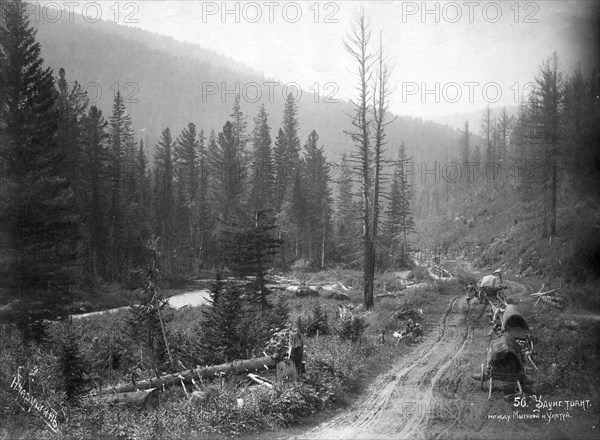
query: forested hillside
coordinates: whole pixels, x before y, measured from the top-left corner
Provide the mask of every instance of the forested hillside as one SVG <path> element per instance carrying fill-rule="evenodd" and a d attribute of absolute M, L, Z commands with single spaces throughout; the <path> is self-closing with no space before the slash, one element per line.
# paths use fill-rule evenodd
<path fill-rule="evenodd" d="M 267 78 L 222 55 L 192 44 L 178 42 L 169 37 L 104 21 L 88 23 L 75 13 L 72 24 L 64 13 L 60 22 L 52 23 L 42 20 L 32 25 L 36 26 L 45 64 L 57 71 L 61 66 L 67 71 L 67 81 L 79 81 L 89 93 L 91 102 L 106 113 L 110 108 L 116 91 L 121 90 L 137 136 L 147 142 L 150 156 L 162 130 L 168 126 L 173 132 L 179 132 L 191 121 L 206 132 L 220 129 L 228 118 L 235 96 L 235 87 L 240 90 L 242 111 L 251 117 L 257 115 L 260 104 L 264 104 L 272 126 L 276 129 L 281 126 L 285 96 L 284 84 L 273 78 Z M 300 138 L 304 141 L 313 129 L 317 130 L 330 162 L 339 162 L 342 153 L 348 149 L 348 142 L 343 133 L 350 125 L 347 115 L 351 110 L 351 105 L 341 100 L 334 85 L 326 88 L 322 83 L 317 90 L 303 90 L 297 101 Z M 403 115 L 389 127 L 388 141 L 390 148 L 397 148 L 401 140 L 405 141 L 410 156 L 429 161 L 456 143 L 454 130 Z M 291 84 L 287 91 L 297 94 L 298 89 Z M 340 40 L 340 52 L 344 48 Z"/>

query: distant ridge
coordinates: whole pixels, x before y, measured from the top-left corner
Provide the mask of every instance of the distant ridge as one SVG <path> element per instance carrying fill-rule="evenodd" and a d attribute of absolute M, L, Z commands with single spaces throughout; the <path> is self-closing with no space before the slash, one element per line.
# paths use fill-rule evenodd
<path fill-rule="evenodd" d="M 180 42 L 170 37 L 128 26 L 119 25 L 109 21 L 86 22 L 81 15 L 75 14 L 73 22 L 69 22 L 67 14 L 63 14 L 61 22 L 51 23 L 42 20 L 35 23 L 45 63 L 57 73 L 60 67 L 65 68 L 67 81 L 79 81 L 88 90 L 92 103 L 102 110 L 106 120 L 110 117 L 114 95 L 120 90 L 132 119 L 138 141 L 141 137 L 147 146 L 149 155 L 153 156 L 154 146 L 162 130 L 168 126 L 176 137 L 189 122 L 193 122 L 208 137 L 211 130 L 220 131 L 230 114 L 236 87 L 242 92 L 242 110 L 247 117 L 247 132 L 251 133 L 254 118 L 261 102 L 265 104 L 274 140 L 280 126 L 283 112 L 283 84 L 278 82 L 271 97 L 265 84 L 271 79 L 224 55 L 191 43 Z M 337 100 L 334 94 L 328 103 L 323 92 L 316 100 L 313 92 L 303 91 L 298 103 L 299 132 L 302 145 L 312 129 L 316 130 L 330 162 L 339 162 L 342 153 L 352 148 L 351 140 L 343 131 L 351 129 L 348 115 L 354 111 L 350 103 Z M 457 132 L 452 128 L 408 116 L 399 116 L 388 127 L 387 145 L 388 155 L 395 157 L 398 146 L 404 141 L 410 156 L 418 160 L 432 160 L 452 154 L 457 147 Z M 262 87 L 262 99 L 257 101 L 253 92 L 252 83 Z"/>

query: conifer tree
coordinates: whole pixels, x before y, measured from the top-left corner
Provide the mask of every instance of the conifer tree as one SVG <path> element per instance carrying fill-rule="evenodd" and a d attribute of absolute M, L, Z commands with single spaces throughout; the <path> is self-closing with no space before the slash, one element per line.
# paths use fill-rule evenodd
<path fill-rule="evenodd" d="M 339 178 L 337 179 L 338 197 L 336 207 L 336 221 L 337 237 L 336 241 L 338 250 L 339 257 L 342 262 L 353 262 L 356 260 L 357 246 L 356 238 L 359 236 L 359 227 L 356 214 L 360 209 L 357 205 L 355 200 L 353 186 L 353 172 L 346 152 L 341 157 L 339 168 Z"/>
<path fill-rule="evenodd" d="M 406 164 L 410 159 L 406 157 L 406 149 L 403 141 L 398 151 L 398 156 L 395 167 L 390 193 L 390 201 L 388 213 L 388 234 L 393 243 L 400 243 L 400 260 L 401 264 L 406 264 L 406 258 L 408 242 L 407 236 L 416 229 L 410 206 L 410 202 L 412 195 L 405 168 Z"/>
<path fill-rule="evenodd" d="M 254 121 L 255 125 L 252 138 L 253 142 L 252 175 L 252 187 L 251 204 L 254 210 L 262 210 L 270 208 L 273 203 L 273 188 L 274 182 L 273 153 L 271 143 L 270 127 L 268 126 L 267 114 L 262 104 Z"/>
<path fill-rule="evenodd" d="M 112 116 L 109 121 L 110 145 L 110 196 L 109 217 L 110 277 L 114 280 L 122 279 L 126 273 L 126 263 L 128 251 L 127 246 L 129 236 L 128 225 L 128 203 L 134 194 L 130 187 L 133 179 L 134 156 L 133 149 L 133 132 L 131 119 L 126 110 L 123 98 L 118 91 L 114 99 Z"/>
<path fill-rule="evenodd" d="M 173 151 L 174 145 L 170 130 L 168 127 L 162 131 L 161 137 L 156 147 L 155 160 L 156 171 L 155 174 L 155 189 L 156 217 L 157 223 L 154 230 L 159 232 L 161 239 L 161 247 L 160 252 L 164 270 L 168 273 L 172 272 L 173 258 L 173 219 L 175 203 L 175 197 L 173 187 L 174 176 Z"/>
<path fill-rule="evenodd" d="M 280 212 L 283 205 L 286 192 L 286 186 L 289 181 L 289 170 L 286 165 L 287 161 L 286 154 L 286 150 L 283 129 L 280 128 L 276 137 L 273 150 L 275 175 L 274 178 L 274 205 L 277 211 Z"/>
<path fill-rule="evenodd" d="M 284 202 L 287 192 L 287 198 L 292 195 L 289 193 L 293 187 L 296 176 L 300 169 L 300 141 L 298 135 L 298 127 L 297 106 L 293 94 L 289 93 L 285 100 L 282 126 L 276 138 L 274 154 L 275 156 L 275 193 L 276 207 L 279 211 Z"/>
<path fill-rule="evenodd" d="M 223 131 L 218 134 L 217 142 L 218 146 L 213 159 L 218 166 L 218 173 L 217 180 L 220 185 L 217 189 L 216 201 L 218 199 L 219 213 L 222 219 L 227 219 L 231 216 L 241 215 L 242 211 L 242 196 L 244 188 L 243 182 L 244 170 L 240 167 L 241 165 L 238 154 L 239 150 L 237 142 L 236 132 L 234 124 L 228 121 L 223 127 Z"/>
<path fill-rule="evenodd" d="M 82 174 L 87 178 L 82 180 L 81 195 L 84 201 L 82 208 L 85 213 L 84 235 L 86 243 L 87 256 L 85 265 L 88 282 L 94 283 L 98 281 L 98 278 L 106 276 L 107 254 L 107 245 L 106 238 L 108 230 L 108 211 L 109 199 L 107 195 L 110 188 L 107 182 L 109 176 L 110 156 L 108 145 L 109 136 L 107 130 L 108 122 L 104 120 L 102 113 L 96 106 L 92 106 L 87 114 L 82 119 L 81 123 L 82 143 L 81 166 Z"/>
<path fill-rule="evenodd" d="M 61 314 L 60 305 L 69 301 L 79 268 L 77 245 L 78 230 L 77 219 L 70 182 L 64 174 L 65 157 L 57 143 L 57 136 L 60 114 L 57 104 L 58 96 L 51 70 L 43 68 L 40 45 L 36 40 L 36 33 L 30 23 L 22 1 L 0 3 L 1 12 L 4 22 L 0 29 L 1 77 L 3 81 L 0 133 L 0 162 L 4 169 L 0 216 L 3 232 L 7 237 L 10 259 L 7 273 L 2 274 L 2 285 L 12 297 L 21 300 L 19 320 L 26 340 L 40 336 L 29 331 L 40 327 L 41 318 Z M 44 316 L 44 310 L 50 311 L 49 316 Z"/>
<path fill-rule="evenodd" d="M 465 182 L 465 186 L 467 189 L 472 181 L 473 183 L 473 176 L 470 175 L 471 171 L 473 168 L 470 164 L 471 150 L 470 139 L 472 134 L 469 129 L 469 125 L 468 121 L 469 120 L 465 121 L 464 129 L 460 131 L 459 145 L 460 151 L 460 160 L 462 169 L 467 171 L 463 173 L 463 178 Z"/>
<path fill-rule="evenodd" d="M 510 132 L 513 126 L 513 122 L 514 118 L 508 114 L 506 107 L 503 107 L 502 112 L 501 112 L 496 124 L 496 129 L 498 137 L 497 152 L 497 157 L 499 162 L 502 166 L 503 177 L 506 177 L 506 171 L 508 171 L 508 166 L 507 162 L 508 156 L 508 151 Z"/>
<path fill-rule="evenodd" d="M 195 199 L 199 183 L 199 173 L 198 152 L 199 148 L 198 137 L 195 124 L 189 123 L 179 136 L 175 144 L 173 153 L 175 169 L 181 169 L 181 180 L 177 183 L 182 186 L 187 200 L 191 201 Z"/>
<path fill-rule="evenodd" d="M 200 166 L 198 154 L 200 148 L 196 128 L 193 123 L 189 123 L 188 127 L 184 129 L 178 138 L 173 151 L 175 171 L 177 179 L 176 198 L 176 215 L 175 226 L 177 238 L 176 243 L 177 254 L 187 260 L 182 264 L 189 269 L 196 251 L 198 239 L 198 233 L 199 205 L 197 196 L 200 185 Z"/>
<path fill-rule="evenodd" d="M 276 238 L 277 228 L 275 221 L 274 210 L 255 211 L 254 221 L 252 225 L 236 235 L 237 249 L 237 255 L 235 269 L 239 277 L 250 276 L 254 277 L 254 281 L 250 282 L 247 287 L 250 302 L 259 306 L 262 311 L 270 307 L 267 297 L 270 293 L 267 284 L 267 271 L 273 264 L 275 256 L 277 255 L 282 244 L 281 240 Z"/>
<path fill-rule="evenodd" d="M 330 178 L 328 165 L 322 147 L 318 147 L 318 141 L 319 137 L 314 129 L 310 134 L 304 146 L 304 197 L 309 208 L 304 213 L 306 228 L 306 235 L 309 245 L 309 259 L 317 261 L 320 268 L 324 267 L 325 247 L 330 229 L 332 197 L 329 185 Z"/>
<path fill-rule="evenodd" d="M 536 124 L 536 131 L 532 134 L 537 162 L 542 170 L 541 188 L 545 195 L 544 215 L 548 218 L 549 231 L 544 231 L 544 236 L 547 232 L 551 236 L 556 236 L 557 198 L 561 158 L 563 157 L 561 131 L 560 133 L 563 92 L 563 84 L 562 75 L 558 70 L 558 58 L 556 52 L 552 57 L 545 60 L 536 79 L 536 84 L 533 94 L 532 116 Z"/>
<path fill-rule="evenodd" d="M 73 405 L 79 403 L 83 394 L 87 391 L 88 386 L 88 381 L 85 377 L 85 367 L 84 360 L 79 347 L 79 342 L 72 325 L 69 325 L 67 336 L 62 346 L 60 354 L 59 360 L 63 378 L 66 404 Z"/>
<path fill-rule="evenodd" d="M 86 176 L 82 173 L 81 166 L 81 138 L 82 134 L 81 119 L 86 113 L 88 102 L 87 96 L 77 81 L 71 88 L 67 83 L 65 70 L 60 68 L 59 73 L 57 106 L 59 114 L 59 121 L 56 136 L 56 142 L 64 157 L 64 164 L 63 171 L 65 175 L 64 177 L 70 180 L 74 193 L 78 212 L 82 215 L 86 215 L 82 211 L 82 201 L 79 196 L 81 192 L 81 187 Z"/>
<path fill-rule="evenodd" d="M 201 325 L 203 340 L 202 344 L 204 353 L 203 363 L 209 365 L 233 360 L 242 356 L 241 330 L 240 323 L 242 319 L 243 302 L 242 297 L 244 292 L 241 287 L 223 282 L 220 273 L 217 273 L 217 277 L 211 288 L 210 301 L 211 305 L 204 310 Z"/>

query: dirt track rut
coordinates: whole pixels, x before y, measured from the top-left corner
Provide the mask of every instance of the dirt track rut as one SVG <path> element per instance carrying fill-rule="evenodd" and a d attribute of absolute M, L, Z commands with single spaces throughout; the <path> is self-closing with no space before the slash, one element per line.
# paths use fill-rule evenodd
<path fill-rule="evenodd" d="M 506 421 L 495 421 L 493 416 L 512 414 L 512 404 L 501 397 L 514 392 L 514 384 L 509 382 L 495 386 L 489 401 L 486 392 L 480 390 L 480 382 L 472 379 L 472 373 L 479 373 L 489 342 L 489 322 L 483 305 L 473 304 L 469 307 L 463 294 L 448 300 L 445 306 L 434 308 L 429 316 L 440 316 L 436 324 L 425 326 L 425 342 L 418 344 L 389 371 L 380 375 L 365 393 L 364 397 L 349 409 L 331 419 L 296 437 L 300 439 L 465 439 L 472 440 L 506 438 L 529 440 L 536 439 L 555 440 L 567 438 L 597 438 L 597 423 L 592 412 L 582 413 L 571 423 L 557 424 Z M 532 313 L 531 287 L 516 280 L 504 280 L 509 288 L 509 297 L 527 313 Z M 448 265 L 480 276 L 467 262 L 453 261 Z"/>
<path fill-rule="evenodd" d="M 456 391 L 455 383 L 461 379 L 456 370 L 468 344 L 473 338 L 474 325 L 481 322 L 484 308 L 469 308 L 464 296 L 456 296 L 449 301 L 446 309 L 438 323 L 426 326 L 426 341 L 416 346 L 414 351 L 386 374 L 380 376 L 368 391 L 366 398 L 349 411 L 319 426 L 300 438 L 327 439 L 338 439 L 385 438 L 404 439 L 425 438 L 427 425 L 433 420 L 443 418 L 445 425 L 452 426 L 460 422 L 464 411 L 448 410 L 447 398 L 453 398 Z M 427 438 L 432 437 L 427 432 Z"/>

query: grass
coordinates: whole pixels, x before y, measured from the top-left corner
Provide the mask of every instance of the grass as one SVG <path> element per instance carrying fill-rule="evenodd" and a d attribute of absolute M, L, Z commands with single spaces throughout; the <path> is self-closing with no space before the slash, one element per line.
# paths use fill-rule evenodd
<path fill-rule="evenodd" d="M 412 350 L 410 346 L 392 344 L 391 332 L 404 328 L 406 321 L 403 311 L 423 309 L 423 321 L 437 315 L 451 297 L 464 294 L 462 283 L 471 275 L 464 273 L 456 280 L 431 282 L 426 285 L 400 291 L 396 297 L 378 298 L 372 310 L 357 312 L 369 324 L 358 343 L 343 342 L 333 333 L 306 338 L 307 374 L 301 382 L 294 384 L 278 384 L 273 390 L 249 386 L 240 378 L 206 381 L 201 386 L 213 399 L 200 403 L 189 399 L 180 387 L 169 388 L 162 394 L 160 407 L 154 411 L 120 410 L 96 405 L 86 398 L 80 407 L 66 407 L 62 399 L 58 356 L 66 328 L 61 323 L 51 326 L 51 342 L 44 346 L 23 347 L 16 332 L 3 330 L 0 354 L 0 417 L 3 421 L 2 437 L 36 438 L 177 439 L 218 439 L 241 435 L 247 438 L 262 438 L 268 430 L 287 436 L 294 431 L 294 426 L 318 423 L 357 400 L 372 382 Z M 598 320 L 583 321 L 571 329 L 565 327 L 563 315 L 547 306 L 530 306 L 527 316 L 537 338 L 536 349 L 541 355 L 535 359 L 540 369 L 537 391 L 545 395 L 577 398 L 598 389 L 599 379 L 594 371 L 600 360 L 598 337 L 600 326 Z M 132 339 L 127 324 L 127 310 L 78 320 L 74 324 L 74 330 L 80 337 L 80 351 L 96 375 L 95 380 L 104 384 L 130 381 L 130 369 L 137 364 L 141 352 L 139 342 Z M 60 435 L 54 435 L 33 415 L 22 411 L 14 402 L 14 392 L 9 386 L 17 367 L 25 364 L 38 366 L 43 374 L 33 389 L 36 396 L 59 410 Z M 198 325 L 202 317 L 202 308 L 169 309 L 165 314 L 168 336 L 175 357 L 189 367 L 194 365 L 195 344 L 202 339 Z M 272 299 L 283 298 L 290 307 L 290 322 L 294 323 L 299 315 L 309 319 L 317 303 L 326 314 L 329 328 L 335 328 L 339 301 L 322 297 L 296 297 L 293 293 L 276 291 Z M 340 277 L 344 285 L 351 288 L 347 293 L 355 307 L 362 302 L 361 272 L 336 269 L 311 275 L 314 282 L 336 281 Z M 597 294 L 597 285 L 588 284 L 573 288 L 571 295 L 586 304 L 588 298 Z M 383 292 L 383 280 L 388 290 L 397 277 L 393 272 L 379 275 L 375 294 Z M 119 353 L 118 368 L 109 371 L 110 353 Z M 381 330 L 386 332 L 388 343 L 381 346 L 377 340 Z M 593 312 L 573 303 L 576 313 L 589 315 Z M 426 274 L 414 269 L 413 277 L 418 280 Z M 529 281 L 539 287 L 541 279 Z"/>
<path fill-rule="evenodd" d="M 187 398 L 180 387 L 169 389 L 162 395 L 160 408 L 147 413 L 134 410 L 120 410 L 99 406 L 86 399 L 77 407 L 67 407 L 63 401 L 59 355 L 67 326 L 60 323 L 51 324 L 49 333 L 50 341 L 45 344 L 23 347 L 16 331 L 4 331 L 1 352 L 0 378 L 5 386 L 0 391 L 0 402 L 6 433 L 25 438 L 172 438 L 224 438 L 244 432 L 260 432 L 294 425 L 321 412 L 348 405 L 379 374 L 395 362 L 407 350 L 405 346 L 379 345 L 377 341 L 382 321 L 391 330 L 403 325 L 394 312 L 424 305 L 429 296 L 439 294 L 435 289 L 414 289 L 401 297 L 381 299 L 370 312 L 359 312 L 369 324 L 358 343 L 343 342 L 333 333 L 304 339 L 307 358 L 307 374 L 301 383 L 279 385 L 271 392 L 262 392 L 256 387 L 248 387 L 234 377 L 224 381 L 207 381 L 203 386 L 213 389 L 216 397 L 213 403 L 199 406 Z M 80 352 L 95 382 L 104 386 L 132 380 L 130 372 L 148 354 L 132 336 L 128 324 L 128 310 L 74 320 L 72 331 L 78 336 Z M 41 422 L 18 408 L 8 386 L 19 365 L 44 365 L 44 379 L 33 388 L 36 396 L 60 409 L 59 424 L 62 432 L 58 437 L 51 435 Z M 168 309 L 164 315 L 168 336 L 174 355 L 188 367 L 193 365 L 194 342 L 201 339 L 198 324 L 202 317 L 202 308 Z M 330 329 L 335 327 L 338 300 L 323 298 L 297 298 L 291 293 L 277 291 L 272 297 L 282 297 L 290 306 L 290 323 L 299 315 L 309 317 L 317 302 L 326 314 Z M 336 270 L 312 275 L 320 282 L 340 280 L 346 287 L 355 286 L 347 292 L 352 302 L 359 305 L 362 300 L 360 285 L 362 274 L 356 271 Z M 121 305 L 125 300 L 121 288 L 108 293 L 106 285 L 97 295 L 87 297 L 87 301 L 95 301 L 91 308 L 116 307 L 110 301 L 120 297 Z M 153 372 L 145 369 L 141 373 L 150 376 Z M 248 403 L 240 408 L 238 399 Z M 178 357 L 184 351 L 189 357 Z"/>

